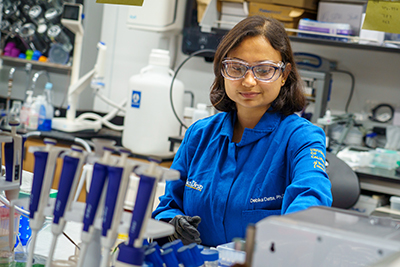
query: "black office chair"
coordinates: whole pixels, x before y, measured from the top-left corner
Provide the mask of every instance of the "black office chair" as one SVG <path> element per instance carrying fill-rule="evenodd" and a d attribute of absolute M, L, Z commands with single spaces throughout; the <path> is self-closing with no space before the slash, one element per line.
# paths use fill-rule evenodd
<path fill-rule="evenodd" d="M 333 200 L 332 207 L 347 209 L 351 208 L 358 200 L 360 193 L 360 186 L 358 177 L 355 173 L 347 164 L 332 153 L 327 152 L 326 155 L 327 166 L 326 170 L 332 185 L 332 190 Z"/>

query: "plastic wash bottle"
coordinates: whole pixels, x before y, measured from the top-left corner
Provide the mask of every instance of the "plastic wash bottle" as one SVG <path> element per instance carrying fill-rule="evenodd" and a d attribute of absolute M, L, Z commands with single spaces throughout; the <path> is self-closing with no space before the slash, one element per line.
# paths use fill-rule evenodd
<path fill-rule="evenodd" d="M 132 76 L 129 81 L 129 90 L 128 101 L 124 121 L 124 129 L 122 137 L 122 142 L 123 146 L 129 149 L 134 153 L 146 155 L 166 156 L 173 154 L 169 150 L 170 145 L 168 137 L 179 135 L 180 125 L 173 112 L 170 99 L 170 89 L 173 73 L 169 66 L 170 62 L 169 51 L 156 49 L 153 49 L 149 58 L 149 65 L 141 70 L 139 74 Z M 184 87 L 181 81 L 175 79 L 173 86 L 173 95 L 172 95 L 174 107 L 180 119 L 183 120 L 183 105 Z"/>
<path fill-rule="evenodd" d="M 53 106 L 51 102 L 52 98 L 51 96 L 52 92 L 52 84 L 50 83 L 46 83 L 43 96 L 44 97 L 40 98 L 41 101 L 39 109 L 38 126 L 38 130 L 43 131 L 50 131 L 52 128 L 52 122 L 54 111 L 54 110 Z"/>

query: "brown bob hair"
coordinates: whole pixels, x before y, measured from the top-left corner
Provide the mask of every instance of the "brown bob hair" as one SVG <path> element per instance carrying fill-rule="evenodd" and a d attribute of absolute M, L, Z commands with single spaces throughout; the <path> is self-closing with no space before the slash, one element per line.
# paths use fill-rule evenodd
<path fill-rule="evenodd" d="M 302 88 L 302 82 L 297 70 L 289 39 L 282 23 L 275 19 L 269 17 L 259 16 L 251 16 L 236 24 L 235 27 L 226 34 L 220 43 L 215 54 L 214 61 L 214 70 L 215 78 L 211 88 L 210 97 L 210 101 L 217 110 L 222 111 L 227 111 L 236 110 L 235 102 L 230 99 L 225 93 L 224 78 L 221 73 L 223 60 L 231 50 L 235 48 L 247 37 L 264 36 L 270 42 L 271 46 L 281 54 L 282 60 L 285 64 L 291 63 L 291 70 L 284 85 L 282 87 L 278 96 L 271 105 L 273 111 L 281 111 L 284 115 L 289 115 L 302 110 L 306 103 Z"/>

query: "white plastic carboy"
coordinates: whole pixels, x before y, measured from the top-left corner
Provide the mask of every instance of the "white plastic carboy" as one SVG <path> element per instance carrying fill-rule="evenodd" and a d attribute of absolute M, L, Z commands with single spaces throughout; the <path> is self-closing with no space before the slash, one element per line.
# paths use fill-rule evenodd
<path fill-rule="evenodd" d="M 174 114 L 171 106 L 170 95 L 170 88 L 173 75 L 173 71 L 169 68 L 170 62 L 169 51 L 157 49 L 153 49 L 149 57 L 149 65 L 142 69 L 139 74 L 132 76 L 129 81 L 129 93 L 124 122 L 124 129 L 122 139 L 123 146 L 129 149 L 134 153 L 148 155 L 164 156 L 172 154 L 169 150 L 170 144 L 168 138 L 171 136 L 179 136 L 180 124 Z M 183 119 L 183 106 L 184 86 L 181 81 L 175 79 L 172 92 L 172 96 L 174 107 L 178 116 Z"/>

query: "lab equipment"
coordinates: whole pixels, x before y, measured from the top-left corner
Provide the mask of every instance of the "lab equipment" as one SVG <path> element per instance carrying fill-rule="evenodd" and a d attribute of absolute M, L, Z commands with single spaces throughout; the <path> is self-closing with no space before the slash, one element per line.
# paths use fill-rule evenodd
<path fill-rule="evenodd" d="M 73 55 L 74 61 L 72 68 L 70 84 L 68 90 L 68 106 L 66 118 L 54 118 L 52 125 L 53 129 L 68 132 L 75 132 L 90 129 L 97 131 L 101 128 L 101 120 L 98 119 L 94 121 L 86 120 L 78 120 L 76 117 L 76 111 L 79 95 L 89 84 L 92 78 L 102 78 L 104 74 L 104 65 L 105 51 L 106 49 L 105 44 L 99 42 L 98 47 L 99 51 L 95 68 L 87 73 L 83 77 L 79 78 L 81 54 L 82 50 L 82 43 L 84 31 L 82 25 L 82 14 L 83 6 L 80 4 L 64 3 L 64 8 L 61 23 L 75 34 L 74 51 Z"/>
<path fill-rule="evenodd" d="M 57 158 L 59 154 L 65 150 L 65 148 L 55 147 L 55 140 L 49 139 L 44 139 L 45 147 L 30 147 L 29 151 L 34 153 L 35 159 L 34 174 L 33 178 L 29 209 L 30 209 L 30 219 L 29 223 L 32 231 L 32 237 L 29 249 L 27 263 L 27 267 L 32 267 L 32 264 L 37 234 L 42 227 L 45 220 L 45 215 L 44 211 L 48 204 L 50 191 L 53 180 L 53 177 Z"/>
<path fill-rule="evenodd" d="M 49 37 L 52 42 L 61 44 L 63 49 L 67 52 L 69 53 L 72 49 L 73 47 L 69 38 L 66 34 L 62 29 L 60 25 L 54 25 L 50 27 L 47 32 L 47 36 Z"/>
<path fill-rule="evenodd" d="M 94 227 L 94 222 L 95 218 L 100 216 L 99 206 L 101 207 L 104 202 L 104 197 L 106 190 L 105 186 L 108 173 L 107 170 L 108 162 L 110 162 L 110 159 L 113 148 L 109 147 L 104 147 L 104 152 L 103 156 L 100 160 L 93 165 L 92 179 L 90 183 L 90 188 L 86 200 L 86 204 L 84 213 L 83 224 L 83 228 L 81 236 L 82 242 L 79 260 L 77 266 L 78 267 L 88 266 L 88 263 L 92 260 L 97 261 L 97 267 L 100 263 L 99 259 L 86 259 L 86 255 L 90 245 L 92 243 L 94 236 L 100 236 L 99 230 Z"/>
<path fill-rule="evenodd" d="M 145 226 L 151 214 L 152 204 L 155 192 L 155 187 L 160 179 L 162 174 L 158 168 L 157 170 L 157 164 L 153 161 L 151 161 L 146 171 L 140 175 L 140 180 L 135 203 L 135 207 L 132 213 L 132 218 L 129 230 L 129 241 L 125 244 L 121 244 L 115 267 L 140 266 L 144 263 L 144 259 L 143 241 Z"/>
<path fill-rule="evenodd" d="M 389 218 L 370 217 L 354 212 L 325 207 L 313 207 L 306 210 L 282 216 L 269 216 L 256 224 L 255 247 L 252 266 L 257 267 L 265 266 L 265 262 L 272 266 L 360 266 L 368 266 L 393 254 L 400 250 L 400 241 L 399 223 Z"/>
<path fill-rule="evenodd" d="M 170 249 L 165 249 L 161 254 L 162 259 L 167 267 L 178 267 L 179 265 L 179 263 L 175 253 L 174 252 L 172 248 L 168 248 Z"/>
<path fill-rule="evenodd" d="M 144 1 L 143 6 L 128 6 L 128 15 L 127 24 L 128 28 L 151 31 L 162 32 L 166 32 L 179 33 L 182 29 L 184 20 L 185 8 L 186 0 L 165 0 L 167 1 L 160 2 Z"/>
<path fill-rule="evenodd" d="M 205 267 L 218 267 L 219 255 L 219 254 L 218 250 L 212 249 L 205 249 L 201 251 L 201 254 L 204 260 L 204 263 Z"/>
<path fill-rule="evenodd" d="M 51 98 L 52 92 L 52 84 L 48 82 L 49 83 L 46 83 L 43 95 L 41 104 L 39 105 L 38 118 L 38 130 L 43 131 L 50 131 L 51 129 L 54 110 L 53 106 L 51 102 L 52 96 Z"/>
<path fill-rule="evenodd" d="M 48 53 L 48 58 L 49 62 L 60 64 L 67 64 L 69 59 L 69 53 L 65 50 L 61 44 L 51 44 L 51 46 Z"/>
<path fill-rule="evenodd" d="M 328 99 L 330 94 L 331 82 L 331 72 L 314 71 L 303 69 L 299 65 L 299 73 L 305 85 L 305 93 L 307 98 L 314 106 L 313 114 L 310 122 L 316 123 L 319 118 L 323 117 L 326 111 Z"/>
<path fill-rule="evenodd" d="M 52 229 L 53 238 L 51 248 L 46 263 L 46 267 L 51 267 L 51 265 L 58 237 L 61 235 L 65 227 L 66 221 L 64 217 L 64 213 L 70 210 L 71 204 L 72 206 L 73 195 L 76 189 L 80 175 L 80 171 L 87 155 L 80 147 L 73 145 L 71 147 L 71 151 L 70 155 L 64 155 L 63 166 L 58 187 L 58 192 L 56 200 L 54 207 Z"/>
<path fill-rule="evenodd" d="M 118 207 L 122 207 L 124 203 L 129 181 L 130 175 L 133 169 L 133 165 L 127 162 L 127 158 L 131 151 L 124 149 L 120 149 L 121 156 L 116 167 L 108 166 L 108 183 L 105 201 L 105 205 L 103 214 L 102 233 L 101 241 L 103 248 L 103 255 L 101 267 L 108 267 L 110 264 L 110 257 L 111 249 L 114 245 L 117 239 L 118 233 L 118 229 L 121 219 L 123 210 Z"/>
<path fill-rule="evenodd" d="M 122 141 L 123 146 L 130 149 L 134 153 L 146 155 L 153 155 L 163 157 L 172 157 L 173 155 L 169 150 L 168 136 L 178 136 L 180 125 L 173 112 L 170 102 L 173 101 L 175 108 L 180 118 L 183 118 L 183 103 L 184 87 L 182 82 L 175 80 L 171 99 L 169 90 L 172 80 L 173 72 L 169 67 L 170 61 L 169 52 L 165 50 L 153 49 L 149 57 L 149 65 L 141 70 L 139 74 L 135 75 L 130 78 L 128 96 L 129 102 L 126 108 Z"/>
<path fill-rule="evenodd" d="M 336 69 L 337 63 L 337 62 L 331 60 L 320 56 L 318 55 L 308 53 L 300 52 L 295 52 L 294 54 L 293 52 L 294 58 L 294 59 L 299 68 L 307 70 L 316 71 L 328 72 L 332 70 Z"/>
<path fill-rule="evenodd" d="M 123 106 L 125 105 L 126 101 L 125 99 L 121 104 L 117 104 L 109 100 L 97 91 L 104 86 L 103 80 L 104 74 L 106 45 L 100 41 L 97 46 L 99 50 L 97 60 L 94 69 L 90 71 L 82 77 L 76 82 L 71 78 L 71 82 L 68 91 L 68 106 L 66 118 L 54 118 L 52 124 L 52 128 L 55 129 L 66 132 L 75 132 L 85 130 L 92 130 L 97 131 L 101 129 L 102 123 L 112 129 L 120 131 L 124 128 L 109 122 L 120 110 L 124 110 Z M 94 113 L 84 113 L 77 117 L 76 116 L 76 108 L 79 94 L 90 84 L 94 90 L 97 96 L 115 108 L 106 115 L 102 117 Z M 74 45 L 74 51 L 76 49 Z M 76 56 L 74 52 L 74 58 Z"/>
<path fill-rule="evenodd" d="M 19 121 L 11 120 L 10 119 L 9 124 L 11 128 L 11 132 L 8 134 L 12 137 L 12 141 L 4 144 L 4 148 L 6 180 L 11 183 L 17 185 L 17 187 L 12 189 L 5 190 L 5 194 L 7 198 L 10 202 L 18 198 L 19 192 L 19 187 L 21 183 L 22 179 L 23 160 L 24 150 L 24 143 L 25 139 L 21 135 L 17 134 L 17 130 L 16 129 L 19 125 Z M 10 222 L 9 227 L 9 243 L 10 251 L 13 251 L 14 243 L 14 224 Z M 14 221 L 14 212 L 15 210 L 14 205 L 10 204 L 9 221 Z"/>
<path fill-rule="evenodd" d="M 32 23 L 27 23 L 22 26 L 22 27 L 19 32 L 19 35 L 27 46 L 26 48 L 30 48 L 34 51 L 38 51 L 43 54 L 47 53 L 48 46 L 46 43 L 36 31 L 36 26 Z"/>

